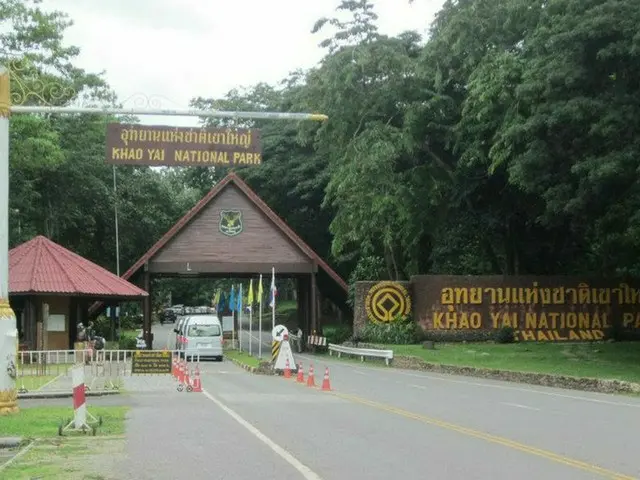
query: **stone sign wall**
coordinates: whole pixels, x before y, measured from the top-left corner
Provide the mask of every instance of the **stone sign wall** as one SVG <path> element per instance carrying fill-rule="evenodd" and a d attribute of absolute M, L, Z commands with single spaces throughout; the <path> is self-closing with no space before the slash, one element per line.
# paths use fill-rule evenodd
<path fill-rule="evenodd" d="M 614 336 L 626 338 L 640 338 L 640 289 L 634 284 L 622 282 L 569 277 L 495 276 L 454 276 L 422 275 L 413 277 L 409 283 L 398 282 L 410 292 L 408 300 L 411 304 L 411 314 L 424 330 L 437 336 L 480 339 L 504 327 L 513 327 L 519 341 L 594 341 Z M 359 282 L 356 287 L 355 329 L 369 321 L 378 321 L 366 310 L 367 298 L 378 282 Z M 387 300 L 387 306 L 394 302 Z"/>

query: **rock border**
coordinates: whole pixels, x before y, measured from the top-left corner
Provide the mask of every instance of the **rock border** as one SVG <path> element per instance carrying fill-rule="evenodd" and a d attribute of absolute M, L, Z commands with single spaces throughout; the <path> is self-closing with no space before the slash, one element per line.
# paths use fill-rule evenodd
<path fill-rule="evenodd" d="M 577 377 L 561 375 L 527 372 L 522 372 L 463 366 L 429 363 L 418 357 L 410 356 L 395 356 L 391 365 L 394 368 L 433 372 L 438 373 L 490 379 L 518 383 L 601 393 L 630 394 L 640 394 L 640 383 L 628 382 L 627 381 Z"/>
<path fill-rule="evenodd" d="M 236 365 L 253 374 L 266 375 L 273 375 L 275 374 L 270 367 L 265 366 L 265 363 L 258 367 L 250 366 L 234 358 L 230 357 L 224 357 L 229 360 Z"/>

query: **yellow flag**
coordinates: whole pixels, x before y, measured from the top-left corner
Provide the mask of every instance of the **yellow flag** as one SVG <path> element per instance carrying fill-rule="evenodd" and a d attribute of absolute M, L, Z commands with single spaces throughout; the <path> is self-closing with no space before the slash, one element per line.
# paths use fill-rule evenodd
<path fill-rule="evenodd" d="M 251 278 L 249 288 L 247 302 L 250 307 L 253 304 L 254 300 L 253 289 L 252 284 L 252 280 Z"/>
<path fill-rule="evenodd" d="M 262 279 L 262 275 L 260 275 L 260 280 L 259 280 L 257 296 L 258 296 L 258 300 L 261 304 L 263 296 Z"/>
<path fill-rule="evenodd" d="M 213 299 L 212 300 L 212 306 L 216 308 L 219 303 L 220 299 L 220 289 L 218 289 L 214 295 Z"/>

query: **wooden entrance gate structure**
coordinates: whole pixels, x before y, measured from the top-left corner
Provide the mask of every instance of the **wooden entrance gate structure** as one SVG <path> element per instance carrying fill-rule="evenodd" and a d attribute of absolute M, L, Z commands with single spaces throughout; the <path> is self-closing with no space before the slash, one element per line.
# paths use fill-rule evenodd
<path fill-rule="evenodd" d="M 347 283 L 317 254 L 235 173 L 231 172 L 219 182 L 183 217 L 132 266 L 123 274 L 123 278 L 129 280 L 141 274 L 143 287 L 149 294 L 143 305 L 143 329 L 148 348 L 152 346 L 151 329 L 151 303 L 152 277 L 255 277 L 262 273 L 268 280 L 273 266 L 278 277 L 296 278 L 298 305 L 298 321 L 306 335 L 319 328 L 320 297 L 328 298 L 339 308 L 345 309 L 348 289 Z M 317 279 L 320 274 L 322 278 L 320 287 Z"/>

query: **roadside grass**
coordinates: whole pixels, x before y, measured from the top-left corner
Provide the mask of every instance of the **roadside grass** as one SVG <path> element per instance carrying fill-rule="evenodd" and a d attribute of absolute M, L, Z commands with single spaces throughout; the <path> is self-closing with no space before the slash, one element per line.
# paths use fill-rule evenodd
<path fill-rule="evenodd" d="M 256 356 L 250 356 L 247 352 L 243 351 L 241 352 L 237 350 L 225 350 L 225 356 L 231 359 L 233 359 L 241 363 L 250 367 L 259 367 L 260 361 Z"/>
<path fill-rule="evenodd" d="M 576 377 L 621 380 L 640 383 L 640 342 L 590 343 L 522 343 L 509 344 L 475 343 L 454 343 L 444 344 L 436 343 L 433 350 L 423 348 L 422 345 L 385 345 L 380 347 L 393 350 L 395 356 L 408 356 L 417 357 L 428 363 L 502 370 L 563 375 Z M 367 358 L 364 363 L 381 364 Z"/>
<path fill-rule="evenodd" d="M 65 407 L 32 407 L 22 409 L 16 414 L 0 416 L 0 431 L 2 435 L 20 437 L 27 439 L 53 437 L 58 437 L 58 427 L 62 422 L 65 426 L 73 417 L 73 409 Z M 88 408 L 88 412 L 97 418 L 102 417 L 104 423 L 97 428 L 97 435 L 101 436 L 110 435 L 122 435 L 125 430 L 125 418 L 129 407 L 121 406 Z M 77 435 L 70 432 L 64 435 Z"/>
<path fill-rule="evenodd" d="M 107 478 L 100 471 L 117 464 L 119 458 L 125 454 L 125 439 L 121 436 L 102 436 L 98 437 L 80 436 L 41 439 L 37 441 L 27 453 L 17 459 L 3 471 L 0 471 L 0 477 L 5 478 L 25 479 L 58 478 L 69 480 L 91 479 L 95 480 Z"/>

